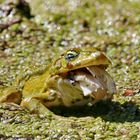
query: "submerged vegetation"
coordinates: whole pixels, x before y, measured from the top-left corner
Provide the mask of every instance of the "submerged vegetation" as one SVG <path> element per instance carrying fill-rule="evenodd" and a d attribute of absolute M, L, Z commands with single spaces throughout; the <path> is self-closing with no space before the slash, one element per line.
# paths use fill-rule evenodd
<path fill-rule="evenodd" d="M 102 50 L 112 59 L 112 65 L 107 70 L 112 76 L 116 82 L 118 93 L 114 97 L 113 101 L 100 102 L 91 107 L 89 106 L 84 106 L 81 111 L 81 108 L 55 108 L 51 110 L 59 116 L 39 116 L 36 114 L 32 114 L 16 105 L 12 104 L 0 104 L 0 138 L 7 139 L 13 138 L 38 139 L 77 139 L 110 139 L 114 138 L 119 139 L 140 139 L 140 55 L 140 20 L 139 1 L 135 0 L 125 0 L 127 1 L 119 0 L 114 1 L 110 0 L 105 1 L 103 0 L 95 1 L 97 0 L 73 0 L 69 1 L 63 0 L 48 0 L 47 2 L 42 0 L 36 0 L 32 2 L 29 0 L 29 4 L 19 0 L 12 2 L 10 0 L 5 2 L 0 1 L 1 5 L 0 6 L 0 87 L 3 87 L 11 85 L 18 75 L 24 76 L 29 75 L 37 71 L 42 71 L 47 67 L 50 62 L 50 60 L 58 55 L 64 50 L 71 47 L 93 46 Z"/>

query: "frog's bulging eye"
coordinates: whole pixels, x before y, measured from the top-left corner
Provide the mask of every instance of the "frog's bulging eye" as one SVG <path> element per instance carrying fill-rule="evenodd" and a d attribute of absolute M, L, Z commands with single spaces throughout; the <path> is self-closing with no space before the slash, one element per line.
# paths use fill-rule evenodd
<path fill-rule="evenodd" d="M 74 51 L 68 51 L 65 57 L 65 59 L 69 61 L 70 60 L 71 60 L 75 59 L 78 55 L 78 53 Z"/>

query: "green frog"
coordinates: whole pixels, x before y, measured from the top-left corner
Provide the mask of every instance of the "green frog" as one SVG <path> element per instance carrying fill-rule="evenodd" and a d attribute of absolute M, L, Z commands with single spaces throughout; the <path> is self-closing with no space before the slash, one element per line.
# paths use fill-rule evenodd
<path fill-rule="evenodd" d="M 106 70 L 107 67 L 110 63 L 110 61 L 104 53 L 93 47 L 83 47 L 79 48 L 72 48 L 68 50 L 61 54 L 56 60 L 52 60 L 51 64 L 48 67 L 44 72 L 37 73 L 32 75 L 25 79 L 24 78 L 12 86 L 8 88 L 4 89 L 0 89 L 0 102 L 12 102 L 18 104 L 23 107 L 33 112 L 37 112 L 42 113 L 48 112 L 48 108 L 59 106 L 64 106 L 68 107 L 75 106 L 80 106 L 88 104 L 93 104 L 100 100 L 112 99 L 114 93 L 116 93 L 116 89 L 115 84 L 112 78 Z M 22 83 L 22 90 L 17 89 L 21 81 Z"/>

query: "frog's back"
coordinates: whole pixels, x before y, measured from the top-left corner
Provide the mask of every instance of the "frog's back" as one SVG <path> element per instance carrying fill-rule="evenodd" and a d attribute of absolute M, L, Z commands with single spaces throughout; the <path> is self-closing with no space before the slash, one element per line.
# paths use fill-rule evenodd
<path fill-rule="evenodd" d="M 32 76 L 25 82 L 22 94 L 23 94 L 23 98 L 35 96 L 35 95 L 41 93 L 39 92 L 43 92 L 42 91 L 45 86 L 46 81 L 45 83 L 47 77 L 43 74 L 42 75 L 38 75 Z"/>

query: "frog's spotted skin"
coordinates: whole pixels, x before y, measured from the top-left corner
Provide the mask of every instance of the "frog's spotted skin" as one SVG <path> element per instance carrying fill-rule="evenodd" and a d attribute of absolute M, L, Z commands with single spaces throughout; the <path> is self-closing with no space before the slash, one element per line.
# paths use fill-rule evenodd
<path fill-rule="evenodd" d="M 94 103 L 102 99 L 108 99 L 112 98 L 112 96 L 116 91 L 114 82 L 110 76 L 105 70 L 108 65 L 110 61 L 105 55 L 105 54 L 98 50 L 92 47 L 84 47 L 80 48 L 73 48 L 65 52 L 56 60 L 52 61 L 52 62 L 46 71 L 41 74 L 37 74 L 29 78 L 24 84 L 22 92 L 23 93 L 15 91 L 15 94 L 9 90 L 6 92 L 1 93 L 0 102 L 13 102 L 18 103 L 21 101 L 20 105 L 32 111 L 38 111 L 42 113 L 48 108 L 54 106 L 67 106 L 67 107 L 79 105 L 84 105 L 90 103 Z M 22 100 L 21 96 L 17 96 L 17 93 L 22 94 Z M 10 99 L 8 98 L 12 95 Z"/>

